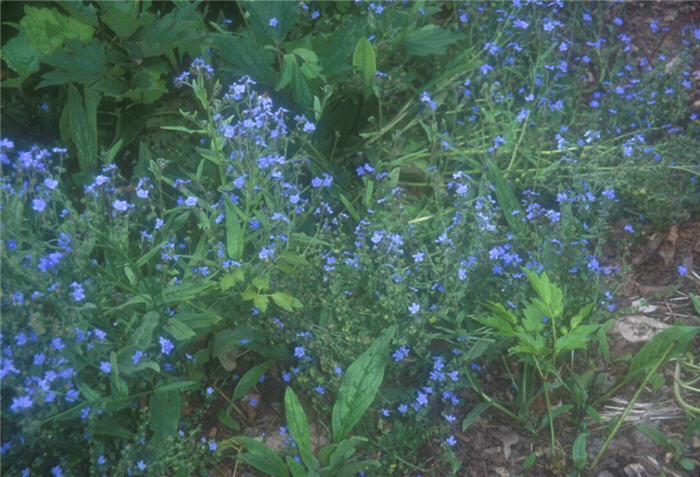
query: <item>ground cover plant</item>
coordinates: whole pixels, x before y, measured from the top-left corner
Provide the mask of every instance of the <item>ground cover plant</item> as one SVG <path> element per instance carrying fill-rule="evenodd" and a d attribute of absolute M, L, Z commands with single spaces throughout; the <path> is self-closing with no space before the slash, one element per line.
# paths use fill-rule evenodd
<path fill-rule="evenodd" d="M 637 241 L 642 229 L 686 221 L 700 212 L 698 115 L 689 108 L 700 29 L 688 23 L 680 33 L 686 49 L 652 58 L 632 56 L 633 39 L 625 27 L 625 4 L 514 1 L 510 3 L 370 2 L 244 2 L 228 5 L 87 2 L 25 8 L 15 25 L 18 35 L 3 41 L 3 61 L 16 74 L 3 82 L 4 119 L 17 126 L 0 144 L 2 171 L 2 470 L 9 475 L 205 475 L 215 471 L 237 475 L 243 467 L 267 475 L 471 475 L 469 456 L 460 451 L 467 430 L 482 418 L 502 419 L 532 435 L 536 446 L 515 470 L 534 475 L 584 475 L 598 468 L 639 396 L 664 384 L 663 365 L 676 361 L 676 396 L 686 415 L 686 434 L 678 441 L 647 425 L 641 431 L 673 453 L 674 462 L 689 472 L 697 465 L 684 444 L 698 434 L 696 322 L 679 323 L 656 336 L 631 357 L 611 355 L 608 332 L 619 317 L 619 289 L 629 257 L 613 261 L 606 250 Z M 45 87 L 56 93 L 45 118 L 56 139 L 43 144 L 17 133 Z M 698 281 L 693 256 L 670 258 L 677 286 Z M 602 420 L 605 400 L 627 389 L 630 403 L 618 419 Z M 626 358 L 625 372 L 613 374 L 611 368 Z M 87 65 L 88 51 L 105 61 Z"/>

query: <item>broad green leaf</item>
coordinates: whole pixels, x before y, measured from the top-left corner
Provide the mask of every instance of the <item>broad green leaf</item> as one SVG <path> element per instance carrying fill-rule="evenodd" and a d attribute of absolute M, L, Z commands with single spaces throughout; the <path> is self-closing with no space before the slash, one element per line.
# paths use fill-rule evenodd
<path fill-rule="evenodd" d="M 165 330 L 172 335 L 175 340 L 180 341 L 188 339 L 196 336 L 196 333 L 188 326 L 176 318 L 172 317 L 167 320 L 167 323 L 164 327 Z"/>
<path fill-rule="evenodd" d="M 282 65 L 280 71 L 279 79 L 275 88 L 276 91 L 279 91 L 288 85 L 291 81 L 294 74 L 294 69 L 296 69 L 297 65 L 293 54 L 286 54 L 283 56 Z"/>
<path fill-rule="evenodd" d="M 270 276 L 267 272 L 254 277 L 252 281 L 252 285 L 260 291 L 264 291 L 270 288 Z"/>
<path fill-rule="evenodd" d="M 693 304 L 694 305 L 695 313 L 700 316 L 700 298 L 692 293 L 689 293 L 690 297 Z"/>
<path fill-rule="evenodd" d="M 139 16 L 140 6 L 140 2 L 124 1 L 126 2 L 102 2 L 100 6 L 101 8 L 100 20 L 113 31 L 123 40 L 127 39 L 137 31 L 146 17 Z"/>
<path fill-rule="evenodd" d="M 198 53 L 206 35 L 206 27 L 197 9 L 198 5 L 194 3 L 176 3 L 172 11 L 149 23 L 135 33 L 126 44 L 127 49 L 133 59 L 137 59 L 166 56 L 174 69 L 177 65 L 173 53 L 174 49 L 184 50 L 194 56 Z"/>
<path fill-rule="evenodd" d="M 290 456 L 286 456 L 285 460 L 290 471 L 291 471 L 292 477 L 309 477 L 306 471 L 302 465 Z"/>
<path fill-rule="evenodd" d="M 18 73 L 21 77 L 25 77 L 39 70 L 39 54 L 35 47 L 33 46 L 24 33 L 20 32 L 19 34 L 9 40 L 2 48 L 2 59 L 7 63 L 8 67 Z"/>
<path fill-rule="evenodd" d="M 633 358 L 629 366 L 628 375 L 632 376 L 655 365 L 668 347 L 673 343 L 675 343 L 671 351 L 667 357 L 668 361 L 686 352 L 695 335 L 700 331 L 700 327 L 682 326 L 675 326 L 662 331 L 645 344 Z"/>
<path fill-rule="evenodd" d="M 332 429 L 333 441 L 337 443 L 343 440 L 360 420 L 374 399 L 383 379 L 389 345 L 396 331 L 396 324 L 384 331 L 359 358 L 350 365 L 343 377 L 336 401 L 332 409 Z"/>
<path fill-rule="evenodd" d="M 554 344 L 554 350 L 555 356 L 557 356 L 565 351 L 569 351 L 577 349 L 585 349 L 589 338 L 588 336 L 577 334 L 573 334 L 557 338 Z"/>
<path fill-rule="evenodd" d="M 80 83 L 86 85 L 91 85 L 109 73 L 106 54 L 107 45 L 99 40 L 95 40 L 84 46 L 73 40 L 67 42 L 64 48 L 48 56 L 42 57 L 41 61 L 55 68 L 42 75 L 42 81 L 36 86 L 39 88 L 70 83 Z"/>
<path fill-rule="evenodd" d="M 344 464 L 354 455 L 357 445 L 368 440 L 369 439 L 359 436 L 351 436 L 337 444 L 335 449 L 331 455 L 330 454 L 329 464 L 332 469 L 340 467 Z"/>
<path fill-rule="evenodd" d="M 289 473 L 282 459 L 260 441 L 246 436 L 239 436 L 232 438 L 242 443 L 249 452 L 239 456 L 242 460 L 267 475 L 278 477 L 288 477 Z"/>
<path fill-rule="evenodd" d="M 406 37 L 405 43 L 408 55 L 424 56 L 434 54 L 444 54 L 447 47 L 463 38 L 462 34 L 440 28 L 435 25 L 431 24 L 420 28 L 412 32 Z"/>
<path fill-rule="evenodd" d="M 234 287 L 238 283 L 242 283 L 245 279 L 245 273 L 242 268 L 237 268 L 233 273 L 229 273 L 223 276 L 220 282 L 220 286 L 222 291 L 226 291 Z"/>
<path fill-rule="evenodd" d="M 257 32 L 268 36 L 281 41 L 296 23 L 299 15 L 299 7 L 297 2 L 283 2 L 279 1 L 273 2 L 248 1 L 242 2 L 245 9 L 250 15 L 249 21 L 251 25 Z"/>
<path fill-rule="evenodd" d="M 81 0 L 62 0 L 59 2 L 59 6 L 68 12 L 72 18 L 80 22 L 95 28 L 99 27 L 99 22 L 97 16 L 96 9 L 93 5 L 86 4 Z"/>
<path fill-rule="evenodd" d="M 230 430 L 236 431 L 240 429 L 240 424 L 234 419 L 227 414 L 224 409 L 220 409 L 217 413 L 217 417 L 220 422 L 226 426 Z"/>
<path fill-rule="evenodd" d="M 90 26 L 50 8 L 37 8 L 25 4 L 24 9 L 25 15 L 20 22 L 20 29 L 28 38 L 42 56 L 46 56 L 62 47 L 66 40 L 77 40 L 84 43 L 89 41 L 93 36 L 95 30 Z"/>
<path fill-rule="evenodd" d="M 582 469 L 585 465 L 588 459 L 587 444 L 588 437 L 588 433 L 585 432 L 578 435 L 572 447 L 572 459 L 575 465 L 578 469 Z"/>
<path fill-rule="evenodd" d="M 158 312 L 154 311 L 151 311 L 144 314 L 139 320 L 141 324 L 135 329 L 129 339 L 129 343 L 136 348 L 145 348 L 151 345 L 153 332 L 158 324 L 160 316 Z"/>
<path fill-rule="evenodd" d="M 478 417 L 492 405 L 486 402 L 482 402 L 475 405 L 465 417 L 462 423 L 462 432 L 465 432 Z"/>
<path fill-rule="evenodd" d="M 296 308 L 297 309 L 303 308 L 303 304 L 297 299 L 291 295 L 284 292 L 276 292 L 270 295 L 275 304 L 281 308 L 289 312 L 293 312 Z"/>
<path fill-rule="evenodd" d="M 130 87 L 123 96 L 137 103 L 150 104 L 157 100 L 168 92 L 165 81 L 161 77 L 161 73 L 153 69 L 139 67 L 131 76 Z"/>
<path fill-rule="evenodd" d="M 245 75 L 249 75 L 257 81 L 270 85 L 274 84 L 275 78 L 273 71 L 272 66 L 275 61 L 275 54 L 259 45 L 254 41 L 244 36 L 235 36 L 229 33 L 224 34 L 214 34 L 210 35 L 213 39 L 213 46 L 218 49 L 223 70 L 232 73 L 237 76 Z"/>
<path fill-rule="evenodd" d="M 151 417 L 149 421 L 149 426 L 154 432 L 162 434 L 166 436 L 175 436 L 178 430 L 182 408 L 182 398 L 179 391 L 170 391 L 166 392 L 160 392 L 151 394 L 149 401 L 149 409 Z"/>
<path fill-rule="evenodd" d="M 232 400 L 235 401 L 239 399 L 249 392 L 259 381 L 261 376 L 275 364 L 276 360 L 268 360 L 250 369 L 241 377 L 236 386 L 233 393 Z"/>
<path fill-rule="evenodd" d="M 284 398 L 285 408 L 285 415 L 290 434 L 296 443 L 299 450 L 299 453 L 306 465 L 310 468 L 316 467 L 316 463 L 311 454 L 311 446 L 310 427 L 307 416 L 296 395 L 291 388 L 287 387 Z"/>
<path fill-rule="evenodd" d="M 91 425 L 89 428 L 92 435 L 106 435 L 128 440 L 133 438 L 133 433 L 128 429 L 114 422 L 113 420 L 106 419 L 104 420 L 100 420 Z"/>
<path fill-rule="evenodd" d="M 363 89 L 365 98 L 369 97 L 371 90 L 371 85 L 372 79 L 377 70 L 376 63 L 376 55 L 373 45 L 363 36 L 356 44 L 352 59 L 352 64 L 359 72 L 363 80 Z"/>

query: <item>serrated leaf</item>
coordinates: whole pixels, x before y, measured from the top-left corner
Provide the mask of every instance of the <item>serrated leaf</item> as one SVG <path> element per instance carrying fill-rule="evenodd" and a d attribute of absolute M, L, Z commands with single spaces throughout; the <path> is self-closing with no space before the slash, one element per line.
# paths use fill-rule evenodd
<path fill-rule="evenodd" d="M 273 53 L 265 49 L 254 41 L 245 36 L 235 36 L 229 33 L 223 33 L 221 34 L 213 34 L 213 46 L 218 49 L 223 66 L 223 70 L 238 76 L 245 75 L 249 75 L 256 80 L 269 85 L 274 84 L 275 76 L 271 67 L 275 61 L 275 57 Z"/>
<path fill-rule="evenodd" d="M 384 331 L 370 346 L 362 355 L 349 366 L 343 377 L 336 401 L 332 409 L 332 427 L 333 441 L 337 443 L 343 440 L 360 420 L 374 399 L 383 379 L 389 345 L 396 331 L 396 324 Z"/>
<path fill-rule="evenodd" d="M 440 28 L 435 25 L 431 24 L 420 28 L 410 33 L 406 38 L 405 42 L 408 55 L 423 56 L 434 54 L 445 54 L 446 47 L 464 38 L 461 34 Z"/>
<path fill-rule="evenodd" d="M 7 63 L 8 67 L 18 73 L 21 77 L 25 77 L 39 70 L 39 53 L 24 33 L 20 32 L 19 34 L 9 40 L 2 48 L 2 59 Z"/>
<path fill-rule="evenodd" d="M 39 88 L 70 83 L 79 83 L 90 85 L 105 75 L 109 73 L 106 56 L 106 44 L 97 39 L 85 46 L 75 41 L 68 41 L 64 48 L 51 55 L 43 57 L 41 61 L 55 68 L 42 75 L 42 81 L 36 86 Z"/>
<path fill-rule="evenodd" d="M 236 386 L 231 400 L 235 401 L 239 399 L 249 392 L 259 381 L 261 376 L 275 364 L 276 360 L 268 360 L 250 369 L 241 377 Z"/>
<path fill-rule="evenodd" d="M 95 30 L 90 26 L 50 8 L 37 8 L 25 4 L 24 10 L 25 15 L 20 22 L 20 28 L 27 36 L 29 40 L 43 57 L 48 55 L 62 47 L 67 40 L 77 40 L 84 43 L 92 39 Z"/>
<path fill-rule="evenodd" d="M 243 3 L 245 9 L 250 15 L 249 21 L 251 25 L 257 32 L 281 41 L 297 22 L 299 14 L 299 7 L 297 2 L 269 2 L 247 1 Z M 272 18 L 277 21 L 276 25 L 271 23 Z"/>
<path fill-rule="evenodd" d="M 289 312 L 293 312 L 296 308 L 297 309 L 303 308 L 303 304 L 297 299 L 291 295 L 284 292 L 276 292 L 270 295 L 274 303 L 281 308 Z"/>
<path fill-rule="evenodd" d="M 135 2 L 127 1 L 125 2 L 104 2 L 100 5 L 102 10 L 100 16 L 100 20 L 123 40 L 127 39 L 136 32 L 143 22 L 144 18 L 139 16 L 140 6 L 140 2 Z"/>

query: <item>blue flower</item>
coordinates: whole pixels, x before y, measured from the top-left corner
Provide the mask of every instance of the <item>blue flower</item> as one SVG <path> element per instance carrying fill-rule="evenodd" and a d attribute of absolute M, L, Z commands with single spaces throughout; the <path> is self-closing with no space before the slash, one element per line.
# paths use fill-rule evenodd
<path fill-rule="evenodd" d="M 41 198 L 35 198 L 37 199 L 33 199 L 33 210 L 38 211 L 36 212 L 41 212 L 45 209 L 46 205 L 46 202 Z"/>
<path fill-rule="evenodd" d="M 174 347 L 173 343 L 169 340 L 161 336 L 159 339 L 159 342 L 161 346 L 161 352 L 166 355 L 170 354 L 174 348 Z"/>
<path fill-rule="evenodd" d="M 216 451 L 218 446 L 216 442 L 215 441 L 211 441 L 208 445 L 209 450 L 213 452 L 214 451 Z"/>
<path fill-rule="evenodd" d="M 413 315 L 417 314 L 420 310 L 420 305 L 416 303 L 412 303 L 408 308 L 410 313 Z"/>
<path fill-rule="evenodd" d="M 453 446 L 456 445 L 456 440 L 453 435 L 450 435 L 445 441 L 449 446 Z"/>
<path fill-rule="evenodd" d="M 190 206 L 194 206 L 197 204 L 198 198 L 194 196 L 189 196 L 185 201 L 185 205 Z"/>
<path fill-rule="evenodd" d="M 397 349 L 392 356 L 396 362 L 402 361 L 409 353 L 410 351 L 407 347 L 402 345 L 402 346 Z"/>
<path fill-rule="evenodd" d="M 305 354 L 305 350 L 303 346 L 296 346 L 294 352 L 294 356 L 298 358 L 302 358 Z"/>
<path fill-rule="evenodd" d="M 688 273 L 687 267 L 683 266 L 684 265 L 680 265 L 677 267 L 677 271 L 679 275 L 684 276 Z"/>
<path fill-rule="evenodd" d="M 137 463 L 137 468 L 138 466 L 139 470 L 144 471 L 147 467 L 147 466 L 143 460 L 139 460 Z"/>
<path fill-rule="evenodd" d="M 111 363 L 107 361 L 101 361 L 100 366 L 100 370 L 105 373 L 108 374 L 111 372 Z"/>
<path fill-rule="evenodd" d="M 33 402 L 31 396 L 27 395 L 22 396 L 18 397 L 12 399 L 12 403 L 10 408 L 13 412 L 17 412 L 21 409 L 26 409 L 32 406 Z"/>
<path fill-rule="evenodd" d="M 132 360 L 133 364 L 138 364 L 138 363 L 144 355 L 143 351 L 139 350 L 137 350 L 132 356 Z"/>
<path fill-rule="evenodd" d="M 116 199 L 118 200 L 114 200 L 112 204 L 113 208 L 119 211 L 127 211 L 130 205 L 127 201 L 120 200 Z"/>
<path fill-rule="evenodd" d="M 273 17 L 274 18 L 270 18 L 268 23 L 270 27 L 277 27 L 279 23 L 277 19 Z"/>

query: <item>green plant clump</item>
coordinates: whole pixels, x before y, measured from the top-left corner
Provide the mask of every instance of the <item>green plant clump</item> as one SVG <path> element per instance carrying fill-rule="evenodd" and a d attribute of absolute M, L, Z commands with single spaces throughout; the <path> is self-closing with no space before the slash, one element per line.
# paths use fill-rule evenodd
<path fill-rule="evenodd" d="M 0 142 L 2 238 L 1 347 L 2 471 L 10 475 L 207 475 L 215 466 L 247 467 L 274 476 L 455 475 L 470 463 L 461 455 L 459 438 L 480 417 L 494 413 L 533 434 L 546 433 L 546 452 L 533 452 L 518 469 L 574 475 L 597 466 L 625 417 L 604 432 L 599 412 L 603 400 L 627 384 L 636 384 L 635 401 L 667 361 L 676 359 L 675 394 L 689 416 L 688 438 L 697 432 L 697 408 L 691 401 L 698 357 L 691 344 L 699 328 L 679 325 L 660 334 L 633 357 L 626 375 L 604 393 L 597 376 L 608 371 L 611 358 L 606 332 L 616 320 L 616 285 L 625 270 L 608 256 L 613 223 L 631 243 L 642 228 L 685 220 L 700 211 L 698 147 L 698 118 L 686 108 L 691 94 L 693 57 L 684 51 L 669 58 L 633 58 L 623 19 L 627 4 L 519 2 L 508 3 L 404 2 L 201 2 L 70 2 L 24 7 L 9 25 L 18 31 L 3 43 L 3 61 L 13 73 L 3 80 L 3 120 L 12 126 Z M 681 443 L 647 426 L 641 429 L 689 470 L 693 464 Z M 50 147 L 18 132 L 39 115 L 55 136 Z M 278 408 L 287 425 L 260 431 L 255 416 Z M 677 284 L 690 283 L 693 270 L 677 262 Z M 595 456 L 588 451 L 595 432 L 605 441 Z M 685 43 L 698 46 L 698 29 L 682 32 Z"/>

